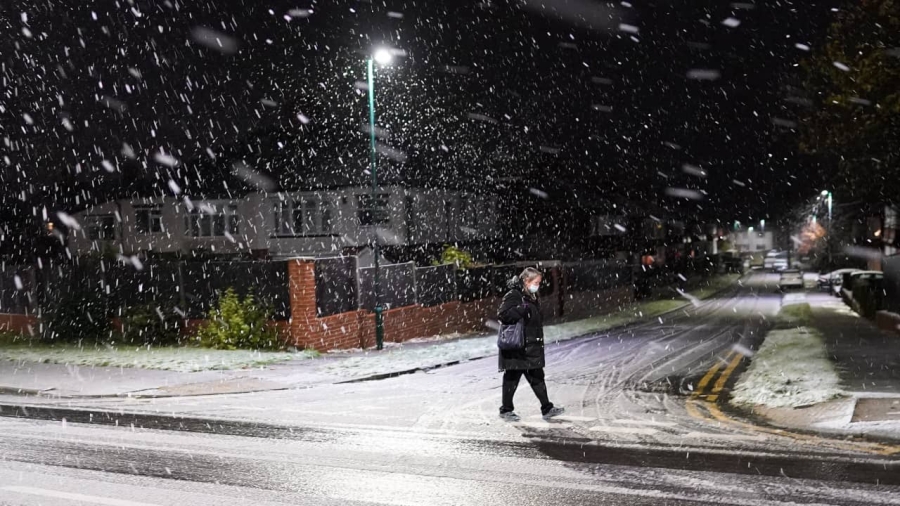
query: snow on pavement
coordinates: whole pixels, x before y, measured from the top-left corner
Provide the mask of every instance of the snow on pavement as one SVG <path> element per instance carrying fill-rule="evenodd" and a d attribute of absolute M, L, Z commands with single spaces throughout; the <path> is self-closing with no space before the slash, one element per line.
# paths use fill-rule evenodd
<path fill-rule="evenodd" d="M 186 372 L 239 369 L 264 366 L 280 362 L 307 359 L 314 356 L 307 352 L 273 352 L 246 350 L 220 350 L 192 347 L 146 347 L 106 346 L 83 346 L 59 344 L 51 346 L 38 345 L 34 346 L 8 346 L 0 347 L 0 360 L 37 363 L 60 364 L 88 367 L 117 367 L 151 369 Z"/>

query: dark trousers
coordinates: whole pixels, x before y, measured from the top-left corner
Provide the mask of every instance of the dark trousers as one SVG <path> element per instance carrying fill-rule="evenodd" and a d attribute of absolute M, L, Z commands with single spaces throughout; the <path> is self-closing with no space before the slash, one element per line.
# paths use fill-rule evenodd
<path fill-rule="evenodd" d="M 553 404 L 549 401 L 543 368 L 523 370 L 506 370 L 503 377 L 502 398 L 502 405 L 500 409 L 501 414 L 514 411 L 513 398 L 519 384 L 521 377 L 524 375 L 541 404 L 541 413 L 545 414 L 553 408 Z"/>

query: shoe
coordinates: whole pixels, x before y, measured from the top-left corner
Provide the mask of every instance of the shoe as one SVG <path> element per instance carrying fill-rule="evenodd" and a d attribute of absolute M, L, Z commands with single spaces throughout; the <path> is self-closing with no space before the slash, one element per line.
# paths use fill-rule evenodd
<path fill-rule="evenodd" d="M 543 414 L 543 419 L 548 420 L 552 418 L 562 414 L 565 412 L 565 408 L 561 407 L 553 407 L 547 412 Z"/>
<path fill-rule="evenodd" d="M 514 412 L 509 411 L 511 412 L 501 412 L 500 414 L 500 418 L 506 421 L 515 422 L 520 421 L 520 417 Z"/>

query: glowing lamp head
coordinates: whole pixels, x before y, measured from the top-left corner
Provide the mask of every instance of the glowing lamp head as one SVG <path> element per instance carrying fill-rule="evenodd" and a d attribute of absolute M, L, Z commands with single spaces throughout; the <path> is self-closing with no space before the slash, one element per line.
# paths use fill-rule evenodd
<path fill-rule="evenodd" d="M 379 49 L 375 51 L 373 56 L 375 61 L 380 65 L 385 65 L 390 64 L 393 59 L 393 56 L 389 50 L 385 49 Z"/>

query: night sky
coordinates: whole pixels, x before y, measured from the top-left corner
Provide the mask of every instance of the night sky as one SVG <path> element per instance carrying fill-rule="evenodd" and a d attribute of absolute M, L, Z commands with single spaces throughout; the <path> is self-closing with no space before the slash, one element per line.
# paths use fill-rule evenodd
<path fill-rule="evenodd" d="M 508 192 L 544 191 L 552 206 L 615 199 L 708 220 L 758 219 L 775 216 L 814 193 L 820 172 L 796 154 L 795 120 L 786 106 L 799 61 L 810 54 L 796 47 L 797 42 L 816 48 L 833 13 L 830 4 L 801 2 L 740 3 L 697 1 L 607 3 L 581 0 L 487 2 L 385 1 L 292 2 L 247 0 L 172 1 L 79 1 L 5 1 L 0 14 L 2 181 L 3 220 L 12 224 L 42 208 L 71 211 L 118 196 L 170 194 L 169 179 L 196 196 L 242 191 L 229 172 L 236 159 L 284 187 L 329 186 L 364 181 L 367 156 L 364 58 L 375 47 L 388 46 L 404 52 L 390 68 L 379 69 L 376 83 L 384 181 L 420 186 L 445 186 Z M 703 199 L 673 197 L 671 189 L 688 190 Z"/>

